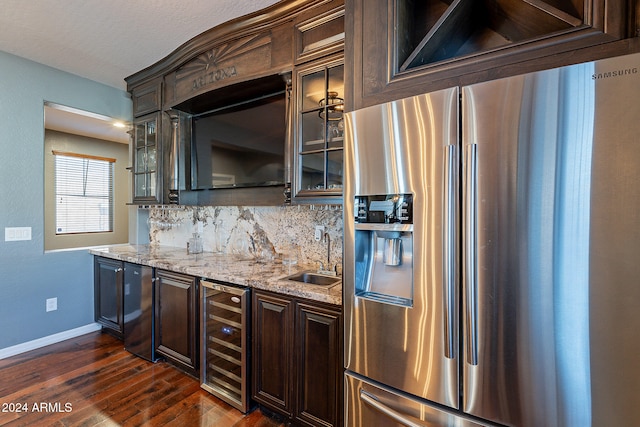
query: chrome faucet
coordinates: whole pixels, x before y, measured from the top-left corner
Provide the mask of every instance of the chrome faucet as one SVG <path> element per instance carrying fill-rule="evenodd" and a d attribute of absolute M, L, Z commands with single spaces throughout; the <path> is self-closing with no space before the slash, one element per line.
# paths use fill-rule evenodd
<path fill-rule="evenodd" d="M 331 266 L 330 257 L 331 241 L 329 233 L 325 231 L 323 234 L 323 242 L 327 242 L 327 250 L 326 269 L 322 262 L 318 263 L 320 264 L 318 272 L 320 274 L 335 276 L 337 275 L 337 263 L 332 270 Z"/>

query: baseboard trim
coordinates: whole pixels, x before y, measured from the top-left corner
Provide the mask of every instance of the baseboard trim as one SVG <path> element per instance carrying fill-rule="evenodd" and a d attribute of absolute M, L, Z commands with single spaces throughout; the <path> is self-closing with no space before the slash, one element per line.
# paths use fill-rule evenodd
<path fill-rule="evenodd" d="M 100 330 L 101 329 L 101 325 L 97 323 L 93 323 L 84 326 L 51 335 L 16 345 L 0 349 L 0 360 L 29 351 L 34 350 L 49 345 L 82 335 Z"/>

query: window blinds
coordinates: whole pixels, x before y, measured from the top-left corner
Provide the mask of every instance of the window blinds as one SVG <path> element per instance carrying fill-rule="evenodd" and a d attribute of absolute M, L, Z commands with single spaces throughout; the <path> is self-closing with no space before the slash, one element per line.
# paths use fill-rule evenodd
<path fill-rule="evenodd" d="M 91 156 L 73 153 L 54 152 L 55 164 L 56 224 L 56 234 L 65 234 L 107 232 L 113 231 L 113 166 L 115 159 Z"/>

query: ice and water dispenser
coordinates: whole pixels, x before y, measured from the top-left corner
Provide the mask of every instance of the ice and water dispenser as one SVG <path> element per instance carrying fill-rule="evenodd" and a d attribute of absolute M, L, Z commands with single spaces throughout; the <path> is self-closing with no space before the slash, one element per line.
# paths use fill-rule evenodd
<path fill-rule="evenodd" d="M 355 296 L 387 303 L 412 307 L 413 299 L 413 194 L 388 194 L 379 195 L 356 196 L 354 205 L 355 225 Z"/>

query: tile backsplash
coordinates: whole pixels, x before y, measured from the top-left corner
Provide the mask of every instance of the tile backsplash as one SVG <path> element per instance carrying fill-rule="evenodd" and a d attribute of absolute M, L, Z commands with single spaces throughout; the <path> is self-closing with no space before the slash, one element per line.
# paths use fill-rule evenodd
<path fill-rule="evenodd" d="M 315 225 L 323 226 L 329 236 L 331 269 L 335 263 L 341 266 L 342 258 L 343 213 L 340 206 L 284 206 L 280 207 L 216 206 L 168 206 L 150 206 L 148 223 L 150 244 L 187 248 L 187 243 L 199 229 L 204 251 L 238 255 L 249 258 L 280 259 L 283 253 L 293 250 L 300 264 L 317 264 L 322 261 L 326 267 L 327 253 L 327 239 L 316 241 L 314 237 Z"/>

